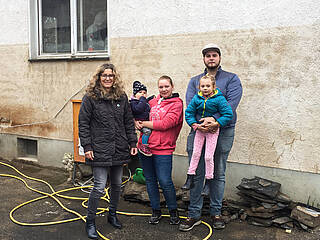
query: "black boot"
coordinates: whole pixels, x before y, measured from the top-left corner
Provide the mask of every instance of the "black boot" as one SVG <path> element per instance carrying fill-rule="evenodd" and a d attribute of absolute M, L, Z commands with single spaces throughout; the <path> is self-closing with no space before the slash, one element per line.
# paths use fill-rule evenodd
<path fill-rule="evenodd" d="M 110 224 L 114 227 L 120 229 L 122 228 L 122 224 L 118 219 L 116 213 L 116 211 L 112 210 L 109 209 L 109 213 L 107 219 Z"/>
<path fill-rule="evenodd" d="M 149 223 L 152 224 L 158 224 L 162 216 L 161 214 L 161 210 L 153 209 L 152 210 L 152 215 L 149 220 Z"/>
<path fill-rule="evenodd" d="M 193 182 L 194 175 L 189 175 L 188 173 L 187 178 L 185 184 L 180 188 L 183 190 L 189 190 L 194 187 L 194 183 Z"/>
<path fill-rule="evenodd" d="M 180 219 L 179 216 L 177 209 L 174 209 L 169 211 L 170 215 L 170 224 L 172 225 L 176 225 L 180 223 Z"/>
<path fill-rule="evenodd" d="M 210 188 L 209 187 L 211 180 L 212 179 L 206 179 L 205 184 L 202 191 L 201 195 L 204 196 L 208 196 L 210 192 Z"/>
<path fill-rule="evenodd" d="M 88 237 L 88 238 L 93 239 L 98 239 L 98 234 L 96 230 L 95 219 L 91 220 L 87 219 L 86 222 L 86 230 Z"/>

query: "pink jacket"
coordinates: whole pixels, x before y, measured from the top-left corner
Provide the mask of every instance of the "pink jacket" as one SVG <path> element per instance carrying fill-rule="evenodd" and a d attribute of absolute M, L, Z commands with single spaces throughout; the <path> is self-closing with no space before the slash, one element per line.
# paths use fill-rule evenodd
<path fill-rule="evenodd" d="M 183 103 L 178 94 L 174 93 L 171 98 L 165 99 L 161 98 L 160 95 L 153 99 L 149 102 L 151 108 L 150 113 L 149 120 L 153 122 L 153 129 L 148 141 L 151 152 L 156 155 L 169 155 L 173 153 L 175 149 L 176 145 L 176 141 L 182 127 L 183 121 Z M 139 140 L 141 143 L 141 136 Z"/>

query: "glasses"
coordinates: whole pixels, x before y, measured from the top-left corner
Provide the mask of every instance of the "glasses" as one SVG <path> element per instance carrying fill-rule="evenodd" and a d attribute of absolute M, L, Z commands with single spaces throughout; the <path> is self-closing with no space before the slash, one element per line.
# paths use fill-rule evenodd
<path fill-rule="evenodd" d="M 116 76 L 113 74 L 101 74 L 101 78 L 106 78 L 104 79 L 109 78 L 113 78 Z"/>

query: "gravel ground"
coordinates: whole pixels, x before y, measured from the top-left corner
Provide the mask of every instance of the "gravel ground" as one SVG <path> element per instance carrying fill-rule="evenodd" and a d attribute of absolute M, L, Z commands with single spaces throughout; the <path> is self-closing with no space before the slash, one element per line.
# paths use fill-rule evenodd
<path fill-rule="evenodd" d="M 17 179 L 0 176 L 0 240 L 12 240 L 25 239 L 29 240 L 58 239 L 66 239 L 70 240 L 83 239 L 87 239 L 84 228 L 84 223 L 80 220 L 67 223 L 45 226 L 23 226 L 16 224 L 9 219 L 9 214 L 12 209 L 22 203 L 33 199 L 43 195 L 28 190 L 23 183 Z M 147 223 L 149 217 L 119 215 L 119 218 L 125 227 L 121 230 L 115 229 L 107 223 L 105 215 L 101 214 L 97 219 L 97 228 L 103 235 L 109 239 L 116 240 L 139 240 L 160 239 L 164 240 L 168 239 L 183 240 L 202 240 L 208 235 L 209 230 L 206 226 L 202 224 L 196 227 L 190 232 L 182 232 L 178 231 L 178 226 L 169 225 L 169 219 L 164 217 L 158 225 L 151 225 Z M 311 233 L 306 232 L 295 229 L 290 233 L 286 233 L 285 230 L 273 227 L 269 228 L 259 227 L 250 225 L 245 221 L 236 220 L 227 224 L 225 230 L 214 231 L 210 239 L 221 240 L 300 240 L 320 240 L 320 228 L 316 229 Z M 56 202 L 49 198 L 46 198 L 39 201 L 34 202 L 24 206 L 16 211 L 13 215 L 16 220 L 21 222 L 30 223 L 56 221 L 73 218 L 76 216 L 63 210 Z M 28 176 L 41 179 L 46 181 L 52 185 L 56 191 L 73 187 L 72 184 L 66 182 L 68 175 L 64 170 L 53 168 L 43 167 L 15 161 L 8 162 L 8 161 L 0 158 L 0 162 L 9 163 Z M 119 209 L 119 211 L 135 212 L 140 213 L 150 213 L 151 209 L 147 206 L 136 203 L 127 202 L 121 199 Z M 82 207 L 80 200 L 69 200 L 59 198 L 65 206 L 83 215 L 86 215 L 86 209 Z M 27 180 L 28 184 L 32 187 L 45 192 L 50 193 L 49 188 L 42 183 Z M 0 174 L 10 174 L 18 176 L 18 174 L 4 165 L 0 164 Z M 79 190 L 64 193 L 64 195 L 82 197 L 89 196 Z M 104 200 L 101 204 L 102 208 L 108 205 Z M 204 221 L 209 220 L 205 216 Z"/>

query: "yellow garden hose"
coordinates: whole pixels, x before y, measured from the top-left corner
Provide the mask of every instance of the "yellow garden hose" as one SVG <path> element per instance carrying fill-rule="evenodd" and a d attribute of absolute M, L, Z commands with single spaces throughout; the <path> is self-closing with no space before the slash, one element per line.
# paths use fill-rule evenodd
<path fill-rule="evenodd" d="M 22 181 L 26 187 L 32 191 L 36 192 L 44 196 L 39 197 L 23 203 L 17 206 L 10 211 L 10 219 L 15 223 L 19 225 L 26 226 L 44 226 L 65 223 L 80 220 L 86 222 L 85 217 L 87 216 L 83 216 L 77 212 L 66 207 L 65 207 L 57 197 L 72 200 L 82 200 L 82 207 L 87 208 L 86 201 L 87 203 L 88 198 L 75 197 L 67 196 L 60 194 L 62 193 L 75 190 L 87 188 L 91 188 L 93 186 L 82 186 L 69 188 L 58 191 L 55 191 L 51 185 L 45 181 L 40 179 L 30 177 L 24 174 L 18 170 L 14 167 L 6 163 L 0 162 L 0 164 L 12 169 L 20 175 L 27 179 L 35 181 L 40 182 L 48 186 L 52 193 L 47 193 L 33 188 L 28 185 L 26 181 L 22 178 L 14 175 L 6 174 L 0 174 L 0 177 L 8 177 L 16 179 Z M 24 223 L 17 220 L 13 217 L 13 213 L 18 209 L 26 205 L 36 201 L 44 199 L 49 197 L 57 202 L 64 210 L 77 216 L 77 217 L 65 220 L 51 222 L 29 223 Z M 117 211 L 118 215 L 119 214 L 130 216 L 151 216 L 151 214 L 139 213 L 134 213 Z M 201 223 L 209 228 L 209 234 L 202 240 L 206 240 L 210 238 L 212 234 L 212 229 L 210 225 L 203 221 Z M 106 194 L 101 199 L 109 202 L 108 188 L 105 190 Z M 96 213 L 99 214 L 108 211 L 108 208 L 98 208 L 99 211 Z M 110 240 L 103 235 L 98 231 L 97 231 L 100 237 L 105 240 Z M 128 179 L 122 183 L 124 184 L 130 180 Z M 164 217 L 171 217 L 168 215 L 161 215 Z M 186 217 L 181 216 L 179 217 L 185 219 Z"/>

